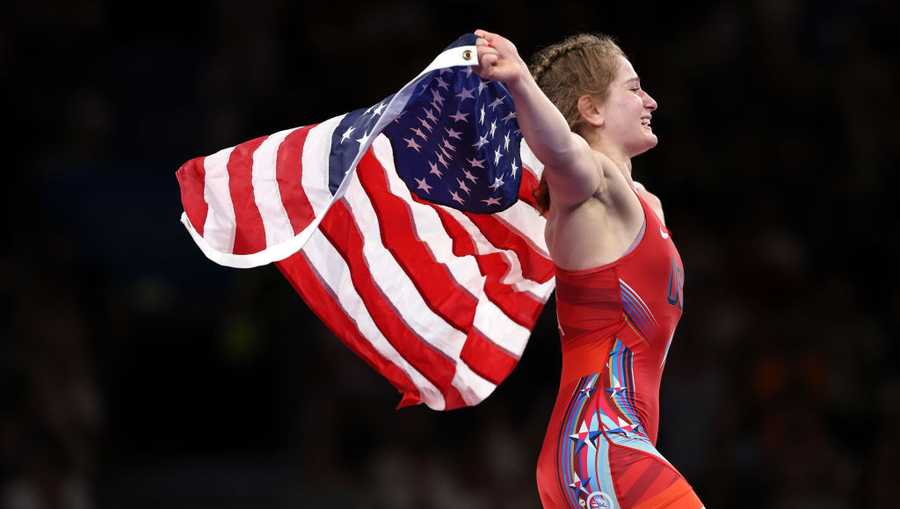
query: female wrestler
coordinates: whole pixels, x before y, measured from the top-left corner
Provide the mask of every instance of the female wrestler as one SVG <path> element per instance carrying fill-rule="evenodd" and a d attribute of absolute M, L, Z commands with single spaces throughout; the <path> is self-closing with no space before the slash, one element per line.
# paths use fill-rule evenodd
<path fill-rule="evenodd" d="M 656 146 L 657 138 L 649 124 L 657 103 L 641 86 L 638 75 L 620 48 L 610 38 L 579 34 L 540 51 L 531 74 L 509 39 L 478 29 L 479 77 L 504 82 L 514 99 L 520 129 L 529 145 L 544 167 L 538 199 L 547 219 L 545 238 L 557 272 L 557 310 L 564 362 L 558 395 L 536 469 L 541 504 L 548 509 L 646 508 L 699 509 L 703 505 L 683 476 L 656 450 L 660 380 L 670 342 L 682 309 L 683 266 L 664 222 L 660 201 L 632 179 L 632 158 Z"/>

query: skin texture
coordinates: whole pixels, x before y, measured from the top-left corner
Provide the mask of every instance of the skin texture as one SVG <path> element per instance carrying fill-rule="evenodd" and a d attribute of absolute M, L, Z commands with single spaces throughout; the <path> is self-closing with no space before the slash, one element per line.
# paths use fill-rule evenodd
<path fill-rule="evenodd" d="M 520 128 L 531 149 L 542 162 L 551 197 L 545 234 L 551 256 L 557 266 L 570 270 L 580 270 L 609 263 L 621 257 L 636 239 L 644 222 L 643 210 L 635 193 L 640 193 L 663 222 L 662 208 L 659 200 L 631 178 L 632 158 L 656 146 L 658 141 L 649 124 L 658 103 L 641 87 L 639 78 L 631 63 L 625 57 L 619 57 L 619 65 L 605 102 L 586 94 L 578 99 L 578 108 L 586 126 L 574 134 L 561 114 L 538 87 L 512 42 L 501 36 L 482 30 L 476 30 L 479 61 L 476 71 L 482 79 L 501 81 L 508 87 L 515 103 Z"/>

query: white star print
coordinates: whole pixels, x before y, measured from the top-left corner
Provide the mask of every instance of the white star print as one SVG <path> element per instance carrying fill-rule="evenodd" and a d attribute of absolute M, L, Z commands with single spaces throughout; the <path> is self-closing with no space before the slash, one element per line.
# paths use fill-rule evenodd
<path fill-rule="evenodd" d="M 438 119 L 430 109 L 429 110 L 425 110 L 425 114 L 428 120 L 434 123 L 437 123 Z"/>
<path fill-rule="evenodd" d="M 421 151 L 421 146 L 417 144 L 417 143 L 413 137 L 409 137 L 411 138 L 404 138 L 404 141 L 408 142 L 407 143 L 407 148 L 411 148 L 419 152 Z"/>
<path fill-rule="evenodd" d="M 352 133 L 355 128 L 353 126 L 349 126 L 346 131 L 342 134 L 340 142 L 341 143 L 350 138 L 350 134 Z"/>
<path fill-rule="evenodd" d="M 441 178 L 443 174 L 439 169 L 436 162 L 432 162 L 430 161 L 428 162 L 430 169 L 429 173 L 435 175 L 439 178 Z"/>
<path fill-rule="evenodd" d="M 512 177 L 515 177 L 518 168 L 515 162 L 515 159 L 513 159 L 511 163 L 511 173 Z"/>
<path fill-rule="evenodd" d="M 373 115 L 381 115 L 384 110 L 384 109 L 388 106 L 382 103 L 379 103 L 379 104 L 376 108 Z"/>
<path fill-rule="evenodd" d="M 421 129 L 417 128 L 411 128 L 409 129 L 424 140 L 427 141 L 427 136 L 423 133 Z"/>
<path fill-rule="evenodd" d="M 460 98 L 460 103 L 461 103 L 466 99 L 474 99 L 474 95 L 471 93 L 475 90 L 473 89 L 462 88 L 462 90 L 455 96 Z"/>
<path fill-rule="evenodd" d="M 495 154 L 495 166 L 499 164 L 499 161 L 502 156 L 502 155 L 500 152 L 500 148 L 498 147 L 495 151 L 494 156 Z"/>
<path fill-rule="evenodd" d="M 445 82 L 439 75 L 436 79 L 437 85 L 440 88 L 444 89 L 448 89 L 449 86 L 447 82 Z"/>
<path fill-rule="evenodd" d="M 505 122 L 515 118 L 517 118 L 516 112 L 513 111 L 509 113 L 500 120 L 503 120 Z"/>
<path fill-rule="evenodd" d="M 469 113 L 463 113 L 459 111 L 455 114 L 450 115 L 450 118 L 454 120 L 456 122 L 460 122 L 460 121 L 468 123 L 467 117 Z"/>
<path fill-rule="evenodd" d="M 425 127 L 430 133 L 432 130 L 432 126 L 428 124 L 425 120 L 418 117 L 416 118 L 419 120 L 423 127 Z"/>
<path fill-rule="evenodd" d="M 463 170 L 464 175 L 466 179 L 470 180 L 472 183 L 477 182 L 477 177 L 475 177 L 472 173 L 467 170 Z"/>
<path fill-rule="evenodd" d="M 473 158 L 466 161 L 470 166 L 484 168 L 483 163 L 484 163 L 484 159 L 479 160 L 474 158 Z"/>
<path fill-rule="evenodd" d="M 493 183 L 489 186 L 491 189 L 495 191 L 505 183 L 501 177 L 495 177 L 495 179 Z"/>
<path fill-rule="evenodd" d="M 446 139 L 443 139 L 442 142 L 443 147 L 447 148 L 448 150 L 455 151 L 455 147 L 449 143 L 450 142 Z"/>
<path fill-rule="evenodd" d="M 480 118 L 479 122 L 482 126 L 484 124 L 485 116 L 485 111 L 483 106 L 480 111 Z"/>
<path fill-rule="evenodd" d="M 450 138 L 457 139 L 461 139 L 461 132 L 458 132 L 451 128 L 445 128 L 445 130 Z"/>
<path fill-rule="evenodd" d="M 454 191 L 451 191 L 450 193 L 452 197 L 453 200 L 461 204 L 464 204 L 465 200 L 458 194 Z"/>
<path fill-rule="evenodd" d="M 444 98 L 443 97 L 436 88 L 431 90 L 432 96 L 432 100 L 439 103 L 439 104 L 443 105 Z"/>
<path fill-rule="evenodd" d="M 489 198 L 481 200 L 485 205 L 489 206 L 493 205 L 497 205 L 501 204 L 499 198 L 495 197 L 489 197 Z"/>
<path fill-rule="evenodd" d="M 508 151 L 509 149 L 510 137 L 508 131 L 504 136 L 504 150 Z"/>
<path fill-rule="evenodd" d="M 483 145 L 488 143 L 488 140 L 486 136 L 480 136 L 479 141 L 472 145 L 477 148 L 481 148 Z"/>
<path fill-rule="evenodd" d="M 432 186 L 428 185 L 424 177 L 420 179 L 418 178 L 413 179 L 417 182 L 418 185 L 417 188 L 424 191 L 429 194 L 432 187 Z"/>
<path fill-rule="evenodd" d="M 465 192 L 466 194 L 470 194 L 471 190 L 467 187 L 466 182 L 461 179 L 457 179 L 458 184 L 461 190 Z"/>
<path fill-rule="evenodd" d="M 489 136 L 492 138 L 493 138 L 496 130 L 496 121 L 492 121 L 490 128 Z"/>
<path fill-rule="evenodd" d="M 503 102 L 503 98 L 502 97 L 498 97 L 488 105 L 491 109 L 493 111 Z"/>
<path fill-rule="evenodd" d="M 436 153 L 438 162 L 446 168 L 448 168 L 448 163 L 444 158 L 442 154 L 437 154 Z"/>

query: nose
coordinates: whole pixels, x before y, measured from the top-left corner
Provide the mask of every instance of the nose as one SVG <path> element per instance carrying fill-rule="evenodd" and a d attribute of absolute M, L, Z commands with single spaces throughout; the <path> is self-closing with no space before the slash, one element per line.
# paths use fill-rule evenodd
<path fill-rule="evenodd" d="M 652 111 L 657 110 L 658 104 L 655 99 L 653 99 L 645 90 L 643 94 L 644 96 L 644 102 L 643 100 L 644 105 L 648 110 Z"/>

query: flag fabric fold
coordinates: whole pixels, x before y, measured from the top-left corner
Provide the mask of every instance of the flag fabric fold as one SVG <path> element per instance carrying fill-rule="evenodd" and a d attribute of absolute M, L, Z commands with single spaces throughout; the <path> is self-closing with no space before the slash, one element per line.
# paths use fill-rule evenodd
<path fill-rule="evenodd" d="M 242 269 L 274 262 L 307 304 L 349 348 L 371 365 L 403 394 L 400 406 L 422 403 L 439 410 L 475 405 L 487 397 L 517 364 L 540 312 L 554 287 L 553 267 L 543 237 L 544 222 L 531 197 L 543 169 L 522 140 L 511 99 L 501 83 L 482 81 L 471 69 L 478 61 L 472 33 L 456 40 L 412 81 L 377 104 L 312 125 L 278 132 L 187 161 L 177 172 L 183 206 L 182 222 L 203 253 L 218 264 Z"/>

